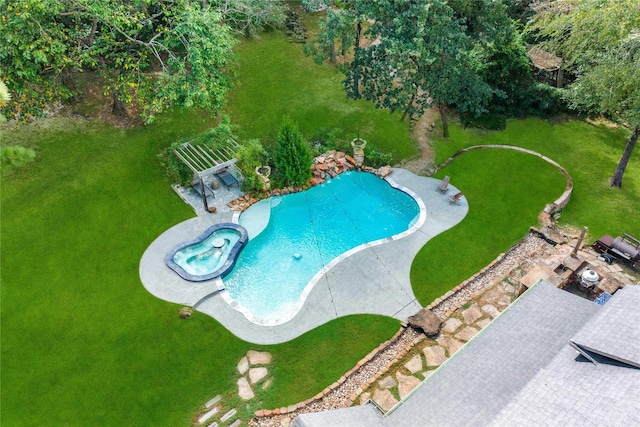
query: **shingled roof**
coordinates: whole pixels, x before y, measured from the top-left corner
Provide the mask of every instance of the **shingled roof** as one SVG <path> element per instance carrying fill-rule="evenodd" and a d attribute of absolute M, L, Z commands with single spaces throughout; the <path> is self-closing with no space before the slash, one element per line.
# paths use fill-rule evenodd
<path fill-rule="evenodd" d="M 500 316 L 423 382 L 421 386 L 392 413 L 384 415 L 368 405 L 321 413 L 300 415 L 294 422 L 293 427 L 370 426 L 515 425 L 640 425 L 640 369 L 634 366 L 640 343 L 637 335 L 639 326 L 637 309 L 640 305 L 640 286 L 628 285 L 616 293 L 603 307 L 557 288 L 545 281 L 539 281 Z M 572 341 L 595 350 L 588 359 L 574 349 Z"/>

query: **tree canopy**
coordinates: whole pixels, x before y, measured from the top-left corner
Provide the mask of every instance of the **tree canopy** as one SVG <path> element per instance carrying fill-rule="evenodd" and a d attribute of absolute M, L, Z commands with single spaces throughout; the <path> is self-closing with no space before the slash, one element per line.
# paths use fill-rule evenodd
<path fill-rule="evenodd" d="M 571 106 L 577 110 L 605 115 L 630 128 L 631 134 L 619 163 L 609 183 L 620 188 L 622 184 L 622 177 L 640 133 L 640 4 L 635 0 L 561 0 L 552 2 L 542 2 L 537 5 L 536 13 L 527 30 L 537 36 L 545 47 L 563 58 L 565 66 L 577 78 L 567 88 L 565 96 Z"/>
<path fill-rule="evenodd" d="M 344 87 L 349 97 L 371 99 L 378 107 L 403 112 L 403 116 L 419 116 L 428 106 L 437 105 L 442 115 L 444 132 L 447 133 L 446 112 L 451 108 L 474 115 L 484 112 L 490 103 L 513 109 L 531 82 L 529 63 L 524 43 L 506 8 L 502 3 L 488 0 L 419 0 L 348 0 L 332 5 L 321 20 L 320 34 L 308 50 L 319 61 L 329 58 L 331 63 L 335 61 L 335 41 L 342 38 L 343 55 L 345 46 L 354 46 L 353 60 L 345 66 L 346 72 Z M 369 40 L 364 46 L 360 46 L 361 35 Z"/>
<path fill-rule="evenodd" d="M 175 105 L 201 108 L 215 112 L 220 109 L 231 86 L 229 71 L 236 32 L 252 33 L 264 27 L 281 23 L 284 16 L 284 6 L 278 2 L 262 2 L 255 0 L 220 0 L 216 2 L 189 0 L 160 0 L 152 2 L 144 0 L 17 0 L 0 5 L 0 31 L 6 38 L 0 49 L 0 74 L 14 94 L 13 102 L 9 106 L 9 112 L 18 117 L 28 114 L 36 115 L 53 102 L 68 99 L 78 92 L 73 77 L 75 72 L 97 71 L 105 82 L 105 92 L 112 97 L 114 114 L 126 114 L 125 104 L 137 104 L 148 122 L 159 113 Z"/>

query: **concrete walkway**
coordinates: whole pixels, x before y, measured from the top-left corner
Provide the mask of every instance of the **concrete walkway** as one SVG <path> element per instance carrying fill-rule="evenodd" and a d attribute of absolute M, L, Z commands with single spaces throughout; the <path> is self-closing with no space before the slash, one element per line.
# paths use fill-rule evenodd
<path fill-rule="evenodd" d="M 415 256 L 428 240 L 460 222 L 469 210 L 466 198 L 461 198 L 458 204 L 451 204 L 447 196 L 460 191 L 451 184 L 446 196 L 436 190 L 441 180 L 418 176 L 404 169 L 395 169 L 387 179 L 396 186 L 403 187 L 421 201 L 421 220 L 410 231 L 397 238 L 387 239 L 383 244 L 367 245 L 336 263 L 320 277 L 309 293 L 299 312 L 289 322 L 271 326 L 254 323 L 224 300 L 223 295 L 226 291 L 217 291 L 219 285 L 214 281 L 195 283 L 185 281 L 165 265 L 164 258 L 167 252 L 182 242 L 196 237 L 212 224 L 223 222 L 237 222 L 237 213 L 225 212 L 190 219 L 171 228 L 158 237 L 144 253 L 140 263 L 140 276 L 143 284 L 148 291 L 159 298 L 179 304 L 191 306 L 213 317 L 241 339 L 258 344 L 274 344 L 289 341 L 323 324 L 339 317 L 354 314 L 379 314 L 393 317 L 403 321 L 422 308 L 413 294 L 410 281 L 410 267 Z"/>

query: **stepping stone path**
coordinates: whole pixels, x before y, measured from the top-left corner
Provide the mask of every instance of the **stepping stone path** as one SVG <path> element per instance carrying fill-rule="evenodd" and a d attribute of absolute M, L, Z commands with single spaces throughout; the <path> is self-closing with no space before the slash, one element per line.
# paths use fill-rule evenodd
<path fill-rule="evenodd" d="M 268 375 L 268 366 L 271 362 L 272 355 L 267 352 L 260 352 L 251 350 L 237 362 L 237 370 L 240 376 L 237 381 L 238 395 L 244 402 L 255 397 L 254 391 L 252 387 L 257 385 L 264 389 L 272 382 Z M 237 408 L 225 408 L 221 395 L 218 395 L 206 402 L 204 406 L 204 411 L 198 416 L 196 424 L 209 427 L 237 427 L 243 424 L 242 420 L 236 418 L 237 412 Z"/>
<path fill-rule="evenodd" d="M 403 375 L 402 373 L 398 372 L 396 376 L 398 380 L 398 392 L 401 399 L 405 397 L 410 392 L 419 385 L 422 381 L 412 375 Z"/>
<path fill-rule="evenodd" d="M 373 400 L 382 408 L 386 411 L 390 410 L 394 405 L 398 403 L 398 401 L 392 394 L 389 390 L 386 389 L 382 390 L 378 389 L 374 391 Z"/>
<path fill-rule="evenodd" d="M 427 365 L 430 366 L 439 366 L 446 361 L 445 351 L 443 347 L 437 345 L 435 346 L 430 346 L 424 348 L 423 352 L 425 356 Z"/>
<path fill-rule="evenodd" d="M 474 337 L 480 330 L 489 325 L 512 300 L 517 295 L 517 288 L 512 285 L 497 279 L 482 295 L 477 296 L 462 308 L 457 309 L 444 323 L 439 335 L 434 339 L 423 336 L 414 342 L 414 348 L 422 349 L 420 353 L 413 352 L 389 368 L 390 372 L 394 372 L 393 376 L 388 374 L 382 377 L 369 388 L 364 390 L 357 402 L 363 404 L 369 399 L 373 400 L 386 412 L 399 402 L 398 398 L 403 399 L 426 379 L 451 356 Z"/>
<path fill-rule="evenodd" d="M 404 366 L 412 373 L 410 374 L 414 374 L 422 370 L 423 366 L 422 359 L 420 355 L 421 354 L 419 354 L 410 359 Z"/>

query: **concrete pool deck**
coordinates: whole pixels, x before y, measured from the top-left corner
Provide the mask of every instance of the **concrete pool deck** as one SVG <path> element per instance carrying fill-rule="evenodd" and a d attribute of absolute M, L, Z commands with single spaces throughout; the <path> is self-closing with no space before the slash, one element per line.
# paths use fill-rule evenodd
<path fill-rule="evenodd" d="M 421 214 L 424 220 L 412 228 L 410 233 L 404 233 L 403 237 L 386 239 L 385 243 L 365 246 L 337 262 L 322 275 L 310 291 L 300 310 L 291 320 L 279 325 L 262 325 L 252 322 L 226 302 L 222 294 L 227 291 L 216 291 L 221 285 L 220 281 L 196 282 L 187 282 L 165 265 L 164 258 L 168 251 L 180 243 L 198 236 L 211 225 L 222 222 L 237 222 L 238 213 L 224 212 L 193 218 L 176 225 L 163 233 L 147 248 L 140 262 L 140 278 L 146 289 L 156 297 L 179 304 L 189 306 L 214 318 L 241 339 L 258 344 L 274 344 L 288 341 L 338 317 L 354 314 L 376 314 L 389 316 L 404 321 L 422 308 L 412 291 L 410 280 L 410 268 L 415 255 L 431 238 L 459 223 L 468 213 L 467 199 L 463 197 L 456 203 L 450 203 L 448 196 L 457 193 L 458 189 L 451 185 L 446 195 L 436 190 L 441 181 L 433 178 L 418 176 L 404 169 L 395 169 L 387 179 L 396 186 L 403 187 L 422 201 Z"/>

